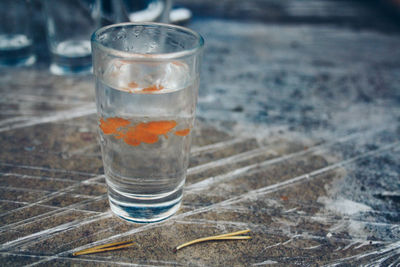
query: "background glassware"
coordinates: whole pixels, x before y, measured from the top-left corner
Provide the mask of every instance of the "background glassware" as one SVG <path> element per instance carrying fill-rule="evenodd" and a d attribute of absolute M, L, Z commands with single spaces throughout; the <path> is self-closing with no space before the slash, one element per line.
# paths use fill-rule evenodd
<path fill-rule="evenodd" d="M 169 15 L 171 8 L 172 4 L 172 0 L 102 0 L 101 6 L 102 20 L 102 25 L 106 25 L 111 24 L 125 22 L 160 22 L 169 23 Z"/>
<path fill-rule="evenodd" d="M 100 141 L 111 209 L 120 217 L 137 222 L 150 222 L 162 220 L 174 214 L 180 206 L 188 162 L 191 139 L 190 135 L 193 128 L 199 81 L 200 58 L 204 40 L 197 33 L 185 28 L 166 24 L 150 23 L 137 24 L 133 23 L 123 23 L 101 28 L 92 35 L 93 63 L 96 80 L 96 99 L 99 121 Z"/>
<path fill-rule="evenodd" d="M 61 75 L 66 74 L 76 74 L 89 73 L 91 70 L 91 58 L 90 35 L 98 28 L 100 21 L 100 0 L 45 0 L 45 5 L 47 29 L 47 39 L 49 48 L 52 55 L 52 62 L 50 66 L 50 71 L 55 74 Z"/>
<path fill-rule="evenodd" d="M 31 24 L 31 3 L 27 0 L 1 0 L 0 3 L 0 66 L 27 66 L 31 65 L 36 61 L 36 57 L 33 52 L 33 42 Z"/>

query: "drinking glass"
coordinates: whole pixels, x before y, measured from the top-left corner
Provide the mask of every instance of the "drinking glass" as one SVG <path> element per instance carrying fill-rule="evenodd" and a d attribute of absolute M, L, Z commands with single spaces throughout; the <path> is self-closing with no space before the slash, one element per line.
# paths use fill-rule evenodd
<path fill-rule="evenodd" d="M 101 0 L 101 13 L 102 25 L 106 25 L 115 23 L 128 22 L 158 22 L 169 23 L 169 15 L 171 8 L 172 4 L 172 0 Z"/>
<path fill-rule="evenodd" d="M 90 35 L 100 26 L 100 0 L 45 0 L 45 4 L 47 31 L 47 39 L 49 48 L 52 55 L 52 62 L 50 66 L 50 71 L 54 74 L 60 75 L 77 74 L 85 74 L 90 72 L 92 67 L 91 54 Z"/>
<path fill-rule="evenodd" d="M 31 3 L 27 0 L 1 0 L 0 3 L 0 66 L 27 66 L 31 65 L 36 61 L 36 57 L 33 52 L 33 44 L 31 24 Z"/>
<path fill-rule="evenodd" d="M 104 27 L 98 30 L 92 35 L 93 67 L 96 83 L 96 97 L 100 142 L 111 210 L 120 217 L 136 222 L 152 222 L 162 220 L 174 214 L 180 207 L 188 163 L 192 129 L 193 130 L 199 82 L 199 73 L 201 54 L 204 42 L 202 37 L 194 31 L 182 27 L 158 23 L 122 23 Z"/>

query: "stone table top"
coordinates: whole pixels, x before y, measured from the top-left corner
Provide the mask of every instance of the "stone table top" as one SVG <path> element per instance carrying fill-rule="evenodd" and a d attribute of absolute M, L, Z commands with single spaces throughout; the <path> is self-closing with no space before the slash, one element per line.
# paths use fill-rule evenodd
<path fill-rule="evenodd" d="M 356 266 L 365 265 L 400 266 L 400 29 L 395 25 L 378 27 L 352 19 L 360 14 L 367 22 L 369 17 L 381 21 L 372 8 L 355 1 L 302 1 L 332 19 L 316 23 L 304 14 L 304 21 L 289 14 L 303 14 L 308 11 L 294 1 L 249 1 L 249 5 L 241 4 L 245 19 L 241 20 L 237 10 L 229 5 L 233 1 L 223 1 L 226 13 L 218 9 L 211 15 L 200 9 L 197 1 L 192 3 L 199 12 L 188 25 L 205 37 L 207 45 L 204 56 L 196 125 L 182 207 L 176 215 L 160 223 L 146 224 L 129 223 L 113 215 L 108 206 L 100 149 L 97 140 L 97 124 L 92 76 L 62 77 L 50 75 L 44 62 L 27 69 L 0 69 L 0 266 L 115 266 L 119 265 L 146 266 L 286 266 L 301 265 Z M 250 228 L 251 240 L 210 242 L 189 246 L 174 254 L 173 247 L 200 237 L 225 233 Z M 128 249 L 74 257 L 72 252 L 97 245 L 133 239 L 135 244 Z M 264 4 L 266 15 L 286 14 L 281 22 L 273 23 L 259 15 Z M 333 6 L 345 10 L 342 17 L 329 16 Z M 279 2 L 287 9 L 279 14 Z M 213 5 L 210 0 L 203 5 Z"/>

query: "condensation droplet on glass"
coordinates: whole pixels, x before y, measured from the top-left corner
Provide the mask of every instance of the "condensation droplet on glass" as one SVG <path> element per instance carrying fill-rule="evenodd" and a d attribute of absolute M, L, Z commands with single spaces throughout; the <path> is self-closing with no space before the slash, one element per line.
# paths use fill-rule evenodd
<path fill-rule="evenodd" d="M 151 42 L 149 45 L 150 48 L 153 49 L 157 47 L 157 44 L 155 42 Z"/>
<path fill-rule="evenodd" d="M 138 37 L 143 30 L 143 27 L 139 26 L 138 25 L 137 29 L 135 29 L 133 33 L 134 33 L 135 37 Z"/>
<path fill-rule="evenodd" d="M 127 34 L 126 35 L 126 31 L 124 30 L 122 30 L 117 33 L 117 38 L 118 40 L 125 39 Z"/>

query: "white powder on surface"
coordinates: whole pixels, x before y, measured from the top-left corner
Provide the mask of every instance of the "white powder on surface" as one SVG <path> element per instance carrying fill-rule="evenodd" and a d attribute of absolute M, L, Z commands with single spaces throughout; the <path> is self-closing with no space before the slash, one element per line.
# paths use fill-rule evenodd
<path fill-rule="evenodd" d="M 355 202 L 351 200 L 340 197 L 336 199 L 331 199 L 324 197 L 319 197 L 318 202 L 325 204 L 325 208 L 328 210 L 333 211 L 333 212 L 345 215 L 353 215 L 357 213 L 362 212 L 370 211 L 373 209 L 372 208 L 366 205 L 361 203 Z"/>

